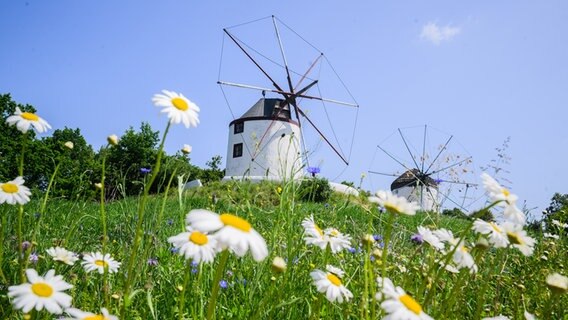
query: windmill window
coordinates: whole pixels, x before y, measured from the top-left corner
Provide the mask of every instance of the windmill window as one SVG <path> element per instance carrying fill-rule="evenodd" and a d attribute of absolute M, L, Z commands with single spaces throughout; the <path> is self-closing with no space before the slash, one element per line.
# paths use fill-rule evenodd
<path fill-rule="evenodd" d="M 244 130 L 244 122 L 239 122 L 234 124 L 234 134 L 242 133 Z"/>
<path fill-rule="evenodd" d="M 238 144 L 234 144 L 233 149 L 233 158 L 241 157 L 243 152 L 243 143 L 236 143 Z"/>

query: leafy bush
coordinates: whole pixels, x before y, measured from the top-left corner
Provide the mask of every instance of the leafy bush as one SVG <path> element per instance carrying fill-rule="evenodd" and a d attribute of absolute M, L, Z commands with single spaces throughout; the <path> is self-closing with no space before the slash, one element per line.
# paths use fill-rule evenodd
<path fill-rule="evenodd" d="M 445 209 L 442 211 L 442 215 L 450 217 L 458 218 L 463 219 L 468 219 L 468 217 L 461 209 L 457 208 L 452 208 L 454 209 Z"/>
<path fill-rule="evenodd" d="M 471 214 L 470 217 L 474 219 L 480 219 L 488 222 L 496 220 L 495 219 L 493 213 L 489 210 L 479 210 L 481 211 L 476 211 Z"/>
<path fill-rule="evenodd" d="M 329 184 L 327 179 L 323 178 L 319 178 L 315 177 L 315 178 L 306 179 L 301 182 L 298 193 L 301 200 L 306 201 L 317 202 L 319 203 L 328 201 L 332 194 L 332 190 Z"/>

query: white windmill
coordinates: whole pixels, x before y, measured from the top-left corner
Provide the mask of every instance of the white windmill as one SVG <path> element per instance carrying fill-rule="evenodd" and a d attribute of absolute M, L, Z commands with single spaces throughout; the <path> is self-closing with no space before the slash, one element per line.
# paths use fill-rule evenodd
<path fill-rule="evenodd" d="M 329 99 L 322 97 L 321 70 L 318 79 L 310 75 L 324 63 L 329 65 L 337 78 L 335 71 L 321 51 L 317 50 L 315 56 L 305 72 L 299 73 L 289 66 L 289 57 L 285 54 L 280 28 L 291 29 L 275 17 L 271 16 L 266 18 L 253 21 L 270 20 L 273 27 L 270 31 L 275 38 L 277 45 L 272 45 L 272 55 L 249 45 L 239 38 L 233 29 L 250 23 L 241 24 L 235 27 L 223 29 L 225 35 L 240 53 L 235 55 L 246 59 L 236 65 L 234 75 L 227 76 L 230 78 L 251 76 L 238 82 L 221 80 L 221 66 L 218 81 L 233 118 L 229 125 L 229 131 L 225 179 L 276 180 L 297 179 L 304 176 L 304 168 L 310 166 L 311 157 L 317 152 L 328 152 L 326 159 L 339 158 L 344 165 L 348 165 L 354 136 L 358 107 L 349 92 L 352 103 Z M 351 115 L 356 111 L 352 125 L 353 134 L 350 138 L 349 153 L 343 151 L 346 144 L 339 141 L 337 132 L 344 129 L 339 126 L 345 126 L 344 122 L 332 124 L 326 104 L 337 104 L 349 107 Z M 252 92 L 256 90 L 258 96 L 239 100 L 239 105 L 254 104 L 246 111 L 236 118 L 225 92 L 227 87 L 250 89 L 246 91 Z M 263 29 L 256 26 L 251 30 L 256 36 L 265 40 L 268 36 L 260 37 L 256 34 Z M 245 72 L 246 67 L 253 66 L 256 72 Z M 307 139 L 316 137 L 312 147 Z M 330 124 L 326 126 L 316 125 L 326 121 Z M 344 89 L 348 93 L 340 78 L 339 80 Z M 261 44 L 267 45 L 268 41 L 262 41 Z M 292 30 L 292 35 L 300 36 Z M 259 100 L 258 92 L 263 93 Z M 320 148 L 326 144 L 329 148 Z M 307 52 L 299 50 L 302 55 Z M 310 48 L 315 49 L 313 45 L 309 44 Z M 242 83 L 256 83 L 251 85 Z"/>

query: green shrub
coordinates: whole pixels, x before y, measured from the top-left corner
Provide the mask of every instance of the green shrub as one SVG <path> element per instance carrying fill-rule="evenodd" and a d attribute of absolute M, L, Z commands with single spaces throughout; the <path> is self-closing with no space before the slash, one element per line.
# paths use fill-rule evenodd
<path fill-rule="evenodd" d="M 329 184 L 327 179 L 323 178 L 318 178 L 316 177 L 303 180 L 300 185 L 298 192 L 299 198 L 304 201 L 308 201 L 321 203 L 328 201 L 332 194 L 332 190 Z"/>

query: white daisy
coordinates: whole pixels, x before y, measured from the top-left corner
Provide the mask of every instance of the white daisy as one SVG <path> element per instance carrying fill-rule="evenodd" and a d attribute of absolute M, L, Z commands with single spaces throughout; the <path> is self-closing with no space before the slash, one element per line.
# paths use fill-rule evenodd
<path fill-rule="evenodd" d="M 561 228 L 568 228 L 568 224 L 567 223 L 563 223 L 557 220 L 553 219 L 552 220 L 552 224 L 553 224 Z"/>
<path fill-rule="evenodd" d="M 46 251 L 55 261 L 59 261 L 68 265 L 73 265 L 78 259 L 74 253 L 65 249 L 60 247 L 58 247 L 52 248 L 54 247 L 47 249 Z"/>
<path fill-rule="evenodd" d="M 84 261 L 81 263 L 87 272 L 97 271 L 101 274 L 105 273 L 104 272 L 105 268 L 107 268 L 108 273 L 113 273 L 117 272 L 118 268 L 120 267 L 121 263 L 113 259 L 108 253 L 103 256 L 103 254 L 99 252 L 95 252 L 97 253 L 92 253 L 86 254 L 83 258 Z"/>
<path fill-rule="evenodd" d="M 211 262 L 213 261 L 218 250 L 217 240 L 213 237 L 199 231 L 193 230 L 190 226 L 186 227 L 187 231 L 168 238 L 168 242 L 173 244 L 174 247 L 179 249 L 178 253 L 188 259 L 190 259 L 196 263 L 203 262 Z"/>
<path fill-rule="evenodd" d="M 329 244 L 332 253 L 337 253 L 345 249 L 349 249 L 351 246 L 351 238 L 349 235 L 343 234 L 338 230 L 334 228 L 328 228 L 324 230 L 324 234 L 323 238 L 325 242 Z"/>
<path fill-rule="evenodd" d="M 452 257 L 454 262 L 459 269 L 464 268 L 469 268 L 471 273 L 477 272 L 478 269 L 473 258 L 469 252 L 469 250 L 466 246 L 464 241 L 460 241 L 460 239 L 454 238 L 453 233 L 446 229 L 439 229 L 432 232 L 437 237 L 442 241 L 448 243 L 450 246 L 448 250 L 450 252 L 459 244 L 455 251 Z"/>
<path fill-rule="evenodd" d="M 401 287 L 395 287 L 391 280 L 388 278 L 377 277 L 377 282 L 381 290 L 376 295 L 376 300 L 385 300 L 380 304 L 387 314 L 388 315 L 382 319 L 386 320 L 432 320 L 432 318 L 423 311 L 421 305 L 404 291 Z"/>
<path fill-rule="evenodd" d="M 473 225 L 473 230 L 484 235 L 488 235 L 490 243 L 494 245 L 494 247 L 499 248 L 504 248 L 508 246 L 509 242 L 507 236 L 504 231 L 499 225 L 494 222 L 487 222 L 477 218 Z"/>
<path fill-rule="evenodd" d="M 345 272 L 335 267 L 328 265 L 327 268 L 327 272 L 317 269 L 310 273 L 318 292 L 325 293 L 327 299 L 331 302 L 336 302 L 341 303 L 344 301 L 348 301 L 353 298 L 353 294 L 342 284 L 341 278 Z"/>
<path fill-rule="evenodd" d="M 17 129 L 23 133 L 26 133 L 29 129 L 31 124 L 38 133 L 42 133 L 46 131 L 52 127 L 43 119 L 33 113 L 27 112 L 22 112 L 19 107 L 16 107 L 15 114 L 8 117 L 5 121 L 11 126 L 16 125 Z"/>
<path fill-rule="evenodd" d="M 534 245 L 536 244 L 536 240 L 528 236 L 525 230 L 522 229 L 522 225 L 509 222 L 504 222 L 502 227 L 508 238 L 510 244 L 520 250 L 525 256 L 531 256 L 534 250 Z"/>
<path fill-rule="evenodd" d="M 378 201 L 379 205 L 383 207 L 387 210 L 394 213 L 401 214 L 411 215 L 415 215 L 416 211 L 420 209 L 420 207 L 417 203 L 413 202 L 409 202 L 406 198 L 395 195 L 388 191 L 379 190 L 376 194 Z"/>
<path fill-rule="evenodd" d="M 13 204 L 11 205 L 17 204 L 24 205 L 30 201 L 31 192 L 27 187 L 23 185 L 25 181 L 20 175 L 17 178 L 11 181 L 4 183 L 0 183 L 0 204 L 4 203 Z"/>
<path fill-rule="evenodd" d="M 555 234 L 547 233 L 545 231 L 544 236 L 546 238 L 550 238 L 558 240 L 560 238 L 559 236 Z"/>
<path fill-rule="evenodd" d="M 433 233 L 430 229 L 420 226 L 418 228 L 418 232 L 422 238 L 422 240 L 426 242 L 439 251 L 443 251 L 444 247 L 444 245 L 439 238 L 435 235 Z"/>
<path fill-rule="evenodd" d="M 95 314 L 90 312 L 86 312 L 75 308 L 69 308 L 64 311 L 73 318 L 64 318 L 64 320 L 118 320 L 118 316 L 110 315 L 108 310 L 105 308 L 101 308 L 101 314 Z"/>
<path fill-rule="evenodd" d="M 492 202 L 496 202 L 499 201 L 499 206 L 504 207 L 504 214 L 507 219 L 516 223 L 522 224 L 524 225 L 526 221 L 526 218 L 523 212 L 516 207 L 516 202 L 518 198 L 515 194 L 510 193 L 510 191 L 502 186 L 494 179 L 486 173 L 482 173 L 481 177 L 482 179 L 485 190 L 489 193 L 489 196 Z"/>
<path fill-rule="evenodd" d="M 343 234 L 338 230 L 334 228 L 328 228 L 323 231 L 315 223 L 312 215 L 308 218 L 306 218 L 302 221 L 302 225 L 304 228 L 304 241 L 309 245 L 314 245 L 324 250 L 329 245 L 332 252 L 336 253 L 351 247 L 351 236 Z"/>
<path fill-rule="evenodd" d="M 187 129 L 191 126 L 196 127 L 199 122 L 198 115 L 200 108 L 184 96 L 175 92 L 166 90 L 162 90 L 162 94 L 155 94 L 152 99 L 155 106 L 164 107 L 161 112 L 167 113 L 171 123 L 176 124 L 183 123 Z"/>
<path fill-rule="evenodd" d="M 315 245 L 323 249 L 327 246 L 327 242 L 324 239 L 324 234 L 322 230 L 314 221 L 313 215 L 303 220 L 301 224 L 304 229 L 304 241 L 309 245 Z"/>
<path fill-rule="evenodd" d="M 510 320 L 510 318 L 502 315 L 498 315 L 500 316 L 491 317 L 487 317 L 481 319 L 483 320 Z"/>
<path fill-rule="evenodd" d="M 192 226 L 196 230 L 206 233 L 217 231 L 214 235 L 217 241 L 223 248 L 227 247 L 238 256 L 242 257 L 250 250 L 254 260 L 258 262 L 264 260 L 268 254 L 268 249 L 265 240 L 258 232 L 254 230 L 249 222 L 241 218 L 231 214 L 226 213 L 219 215 L 210 211 L 202 209 L 197 209 L 189 212 L 186 218 L 186 222 Z"/>
<path fill-rule="evenodd" d="M 45 309 L 52 314 L 61 314 L 64 308 L 71 307 L 72 297 L 63 292 L 73 287 L 73 286 L 63 280 L 61 275 L 55 276 L 55 272 L 53 269 L 48 271 L 43 277 L 39 276 L 37 272 L 33 269 L 26 269 L 26 275 L 29 283 L 9 287 L 8 291 L 8 296 L 14 298 L 12 302 L 15 309 L 21 310 L 25 313 L 30 312 L 34 308 L 38 311 Z"/>
<path fill-rule="evenodd" d="M 558 273 L 555 273 L 550 275 L 546 277 L 546 282 L 549 288 L 553 291 L 559 293 L 563 293 L 568 291 L 568 277 L 563 276 Z"/>
<path fill-rule="evenodd" d="M 536 320 L 536 317 L 532 314 L 525 310 L 524 313 L 525 320 Z"/>

